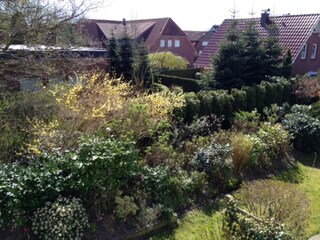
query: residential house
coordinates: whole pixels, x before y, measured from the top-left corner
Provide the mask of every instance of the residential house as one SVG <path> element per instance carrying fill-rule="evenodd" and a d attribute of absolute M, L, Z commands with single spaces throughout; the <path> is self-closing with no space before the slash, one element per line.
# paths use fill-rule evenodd
<path fill-rule="evenodd" d="M 124 18 L 123 21 L 101 20 L 95 20 L 91 19 L 83 21 L 81 25 L 82 29 L 88 33 L 93 39 L 103 44 L 106 40 L 110 38 L 112 33 L 117 37 L 120 37 L 126 31 L 133 39 L 144 41 L 150 53 L 169 51 L 186 59 L 187 59 L 191 66 L 195 62 L 196 51 L 189 38 L 171 18 L 160 18 L 156 19 L 147 19 L 126 21 Z"/>
<path fill-rule="evenodd" d="M 261 37 L 266 38 L 270 33 L 275 34 L 279 37 L 280 44 L 284 50 L 290 49 L 292 53 L 293 67 L 293 74 L 304 74 L 310 71 L 317 71 L 320 67 L 320 55 L 318 52 L 320 44 L 320 14 L 289 15 L 270 17 L 268 11 L 261 14 L 261 18 L 237 19 L 237 27 L 239 31 L 243 31 L 249 21 L 253 22 Z M 220 26 L 217 32 L 213 36 L 209 42 L 207 47 L 203 50 L 203 52 L 195 62 L 194 66 L 199 67 L 211 68 L 211 60 L 214 55 L 217 54 L 220 44 L 224 41 L 227 31 L 233 19 L 226 19 Z M 276 28 L 269 28 L 271 24 Z"/>
<path fill-rule="evenodd" d="M 208 31 L 184 31 L 187 35 L 195 48 L 199 56 L 200 55 L 201 55 L 203 51 L 203 50 L 208 44 L 213 35 L 217 30 L 218 26 L 214 26 Z"/>

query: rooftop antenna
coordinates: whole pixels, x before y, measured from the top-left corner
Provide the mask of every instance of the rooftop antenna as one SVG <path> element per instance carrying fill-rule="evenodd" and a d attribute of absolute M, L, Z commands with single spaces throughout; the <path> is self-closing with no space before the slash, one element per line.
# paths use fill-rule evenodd
<path fill-rule="evenodd" d="M 236 10 L 236 5 L 235 0 L 234 1 L 234 5 L 233 9 L 230 9 L 229 11 L 231 14 L 232 19 L 235 19 L 236 18 L 236 14 L 240 12 Z"/>
<path fill-rule="evenodd" d="M 254 1 L 252 1 L 252 9 L 250 13 L 249 11 L 249 15 L 252 17 L 250 18 L 254 18 L 254 15 L 258 12 L 254 12 Z"/>

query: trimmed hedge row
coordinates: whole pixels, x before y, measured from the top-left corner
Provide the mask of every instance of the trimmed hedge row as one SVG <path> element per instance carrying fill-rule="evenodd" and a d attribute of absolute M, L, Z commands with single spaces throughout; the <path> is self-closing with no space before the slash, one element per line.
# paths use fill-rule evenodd
<path fill-rule="evenodd" d="M 179 86 L 183 88 L 184 92 L 197 92 L 201 90 L 201 89 L 199 85 L 199 81 L 194 79 L 189 78 L 185 78 L 176 76 L 172 76 L 161 74 L 157 74 L 156 77 L 156 82 L 159 83 L 160 83 L 168 87 L 177 86 Z"/>
<path fill-rule="evenodd" d="M 284 80 L 276 83 L 262 82 L 261 84 L 251 87 L 246 86 L 241 89 L 231 89 L 230 91 L 224 90 L 219 90 L 201 91 L 197 93 L 186 93 L 185 97 L 186 101 L 186 105 L 184 113 L 184 119 L 187 121 L 191 121 L 194 117 L 214 114 L 218 116 L 224 116 L 225 120 L 231 120 L 234 112 L 241 111 L 251 111 L 256 108 L 261 114 L 264 108 L 268 107 L 272 104 L 276 104 L 280 105 L 285 102 L 292 103 L 291 98 L 291 83 Z"/>
<path fill-rule="evenodd" d="M 161 73 L 159 74 L 164 75 L 175 76 L 184 78 L 195 79 L 196 77 L 196 73 L 201 71 L 201 69 L 199 68 L 187 68 L 189 69 L 185 69 L 171 70 L 161 71 Z"/>

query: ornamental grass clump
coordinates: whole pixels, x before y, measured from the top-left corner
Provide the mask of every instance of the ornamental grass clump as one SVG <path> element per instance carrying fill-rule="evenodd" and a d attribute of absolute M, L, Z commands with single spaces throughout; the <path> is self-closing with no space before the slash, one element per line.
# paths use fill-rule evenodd
<path fill-rule="evenodd" d="M 80 199 L 74 198 L 70 199 L 62 197 L 60 197 L 53 203 L 47 202 L 43 208 L 40 208 L 35 212 L 32 224 L 32 229 L 35 234 L 41 239 L 60 240 L 78 240 L 82 239 L 83 233 L 85 229 L 88 225 L 88 216 L 82 204 Z"/>

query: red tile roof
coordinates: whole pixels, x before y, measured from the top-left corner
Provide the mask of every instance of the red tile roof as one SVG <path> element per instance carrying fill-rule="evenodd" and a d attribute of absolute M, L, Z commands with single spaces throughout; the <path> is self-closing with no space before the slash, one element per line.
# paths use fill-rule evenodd
<path fill-rule="evenodd" d="M 124 26 L 121 22 L 115 23 L 109 22 L 111 23 L 103 22 L 98 22 L 96 23 L 106 38 L 110 38 L 112 32 L 114 33 L 115 37 L 121 37 L 124 31 Z M 154 22 L 147 22 L 145 23 L 138 23 L 140 24 L 128 23 L 126 24 L 127 32 L 130 36 L 134 38 L 138 37 L 143 33 L 146 31 L 156 23 Z"/>
<path fill-rule="evenodd" d="M 147 45 L 152 45 L 160 35 L 166 35 L 187 36 L 174 22 L 171 18 L 158 18 L 156 19 L 150 19 L 134 20 L 126 21 L 126 25 L 128 33 L 130 36 L 135 38 L 149 31 L 150 31 L 145 40 Z M 123 21 L 105 20 L 97 20 L 91 19 L 85 21 L 92 22 L 96 23 L 98 27 L 102 32 L 108 39 L 111 35 L 112 30 L 116 37 L 123 33 Z M 167 27 L 168 24 L 175 24 L 178 30 L 174 33 L 170 32 L 170 28 Z"/>
<path fill-rule="evenodd" d="M 189 38 L 191 42 L 197 42 L 208 32 L 206 31 L 184 31 Z"/>
<path fill-rule="evenodd" d="M 318 23 L 320 19 L 320 14 L 308 14 L 304 15 L 290 15 L 274 17 L 270 17 L 271 21 L 278 26 L 279 39 L 280 45 L 285 49 L 290 48 L 292 53 L 292 57 L 293 61 L 295 60 L 302 48 L 306 41 L 307 41 L 313 30 Z M 207 47 L 203 51 L 203 52 L 196 61 L 194 65 L 202 67 L 209 67 L 211 64 L 211 60 L 212 56 L 216 54 L 218 50 L 221 41 L 225 40 L 225 36 L 232 20 L 227 18 L 220 26 L 218 30 L 212 37 Z M 249 19 L 238 19 L 237 28 L 241 31 L 245 30 L 246 25 L 249 21 L 253 21 L 261 37 L 264 38 L 268 35 L 268 31 L 260 25 L 260 18 L 253 18 Z"/>

